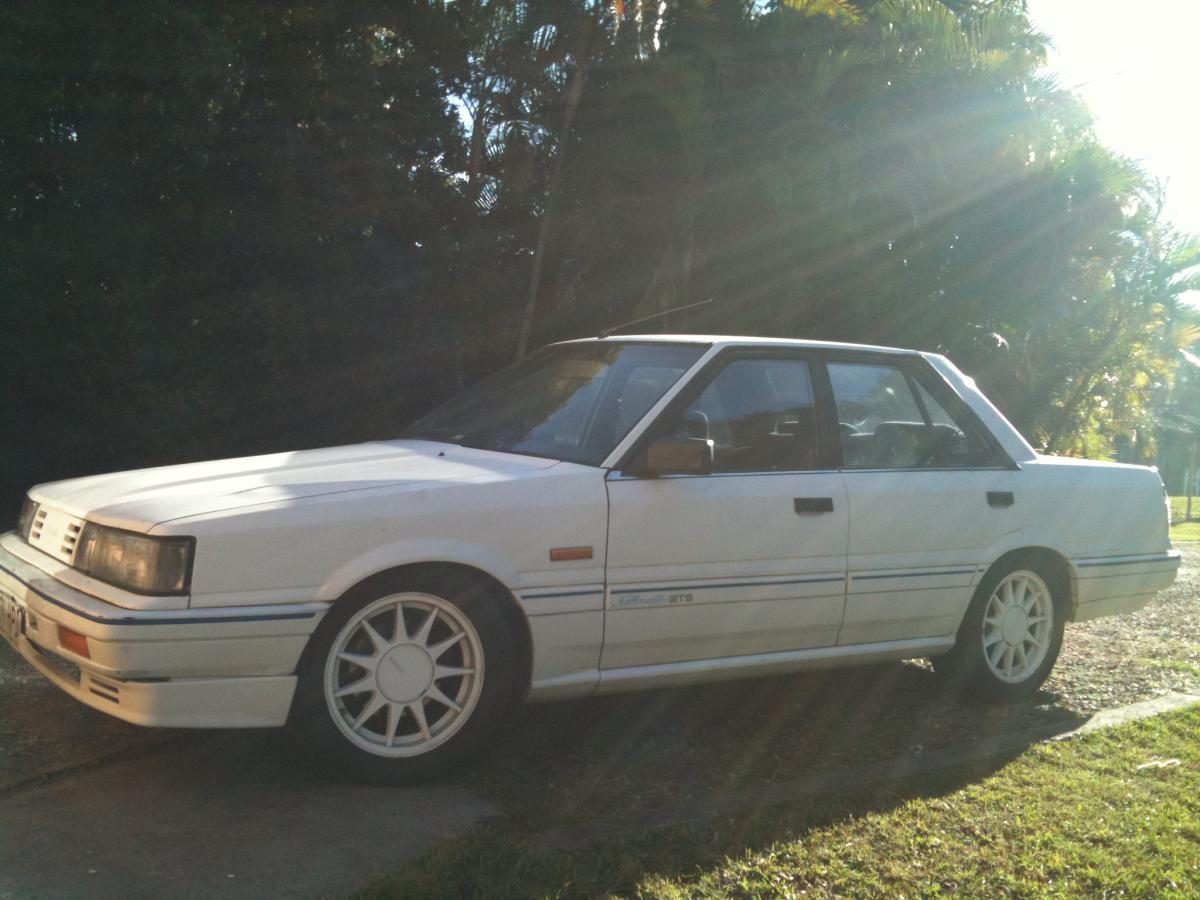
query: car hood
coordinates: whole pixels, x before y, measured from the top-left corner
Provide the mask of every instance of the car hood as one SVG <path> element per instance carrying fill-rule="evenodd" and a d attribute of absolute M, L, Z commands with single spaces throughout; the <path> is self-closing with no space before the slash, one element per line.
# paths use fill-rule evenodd
<path fill-rule="evenodd" d="M 425 441 L 390 441 L 144 469 L 61 481 L 37 486 L 29 492 L 33 500 L 78 518 L 142 532 L 170 520 L 256 505 L 337 493 L 362 491 L 420 481 L 429 485 L 513 479 L 557 465 L 558 461 L 472 449 Z"/>

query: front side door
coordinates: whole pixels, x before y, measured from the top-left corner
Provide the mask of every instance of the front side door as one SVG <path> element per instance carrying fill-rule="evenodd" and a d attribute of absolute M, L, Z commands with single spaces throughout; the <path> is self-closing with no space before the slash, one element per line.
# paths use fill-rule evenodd
<path fill-rule="evenodd" d="M 942 637 L 956 631 L 993 545 L 1004 535 L 1018 528 L 1016 483 L 1020 473 L 1005 465 L 978 425 L 919 360 L 858 359 L 848 357 L 829 360 L 828 373 L 838 417 L 849 512 L 848 581 L 845 617 L 838 643 L 842 645 Z"/>
<path fill-rule="evenodd" d="M 828 466 L 831 436 L 818 413 L 818 397 L 828 396 L 820 373 L 805 354 L 731 354 L 707 372 L 652 427 L 647 437 L 674 435 L 707 438 L 715 443 L 712 474 L 642 477 L 614 471 L 609 478 L 610 524 L 607 567 L 606 619 L 602 669 L 720 658 L 835 645 L 843 614 L 847 536 L 847 503 L 841 474 Z"/>

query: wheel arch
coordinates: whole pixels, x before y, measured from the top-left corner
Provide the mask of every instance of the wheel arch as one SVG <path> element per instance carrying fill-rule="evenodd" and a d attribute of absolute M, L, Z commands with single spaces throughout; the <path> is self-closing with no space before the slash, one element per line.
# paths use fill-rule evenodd
<path fill-rule="evenodd" d="M 525 613 L 511 590 L 498 578 L 482 568 L 457 561 L 429 560 L 395 565 L 369 574 L 344 589 L 339 596 L 329 602 L 335 605 L 347 598 L 383 589 L 383 585 L 397 578 L 418 577 L 444 580 L 450 590 L 473 586 L 495 599 L 509 628 L 515 650 L 517 674 L 515 685 L 518 699 L 528 693 L 532 674 L 533 652 L 531 631 Z M 314 643 L 311 637 L 300 662 L 301 667 Z"/>
<path fill-rule="evenodd" d="M 1053 588 L 1057 588 L 1065 597 L 1069 613 L 1067 620 L 1073 620 L 1078 604 L 1078 594 L 1077 575 L 1074 567 L 1070 561 L 1062 552 L 1046 546 L 1030 545 L 1008 550 L 993 561 L 980 579 L 980 584 L 998 570 L 1012 567 L 1020 562 L 1036 568 L 1040 574 L 1048 576 L 1054 580 Z"/>

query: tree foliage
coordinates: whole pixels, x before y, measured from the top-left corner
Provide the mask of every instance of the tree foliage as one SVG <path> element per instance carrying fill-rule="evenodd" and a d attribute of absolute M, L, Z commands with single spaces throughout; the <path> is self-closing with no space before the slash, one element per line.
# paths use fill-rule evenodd
<path fill-rule="evenodd" d="M 147 1 L 83 4 L 44 1 L 0 9 L 0 64 L 8 77 L 0 142 L 0 193 L 4 198 L 0 318 L 1 420 L 7 423 L 0 490 L 9 503 L 31 481 L 117 467 L 385 436 L 465 383 L 513 356 L 523 330 L 535 345 L 713 295 L 704 312 L 664 319 L 664 328 L 854 340 L 942 350 L 976 375 L 1036 444 L 1075 454 L 1152 453 L 1151 398 L 1170 382 L 1178 352 L 1198 336 L 1183 293 L 1194 288 L 1200 249 L 1161 221 L 1159 191 L 1137 167 L 1098 144 L 1080 102 L 1042 73 L 1046 47 L 1018 0 L 612 0 L 493 0 L 275 4 Z"/>

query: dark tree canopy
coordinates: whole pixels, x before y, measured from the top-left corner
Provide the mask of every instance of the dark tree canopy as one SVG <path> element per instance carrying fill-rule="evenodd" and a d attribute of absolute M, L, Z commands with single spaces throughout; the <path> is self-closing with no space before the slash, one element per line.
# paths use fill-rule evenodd
<path fill-rule="evenodd" d="M 88 471 L 384 437 L 519 349 L 714 295 L 718 301 L 695 314 L 669 317 L 661 328 L 861 340 L 945 351 L 982 380 L 1034 442 L 1062 452 L 1149 454 L 1151 401 L 1169 386 L 1178 351 L 1197 337 L 1179 294 L 1193 285 L 1198 248 L 1158 220 L 1159 195 L 1141 172 L 1097 143 L 1078 100 L 1041 74 L 1046 43 L 1015 0 L 790 0 L 768 5 L 728 0 L 318 3 L 136 1 L 119 3 L 13 2 L 0 11 L 0 63 L 7 87 L 0 124 L 0 194 L 4 199 L 0 292 L 1 420 L 9 424 L 0 469 L 0 504 L 10 506 L 29 483 Z"/>

